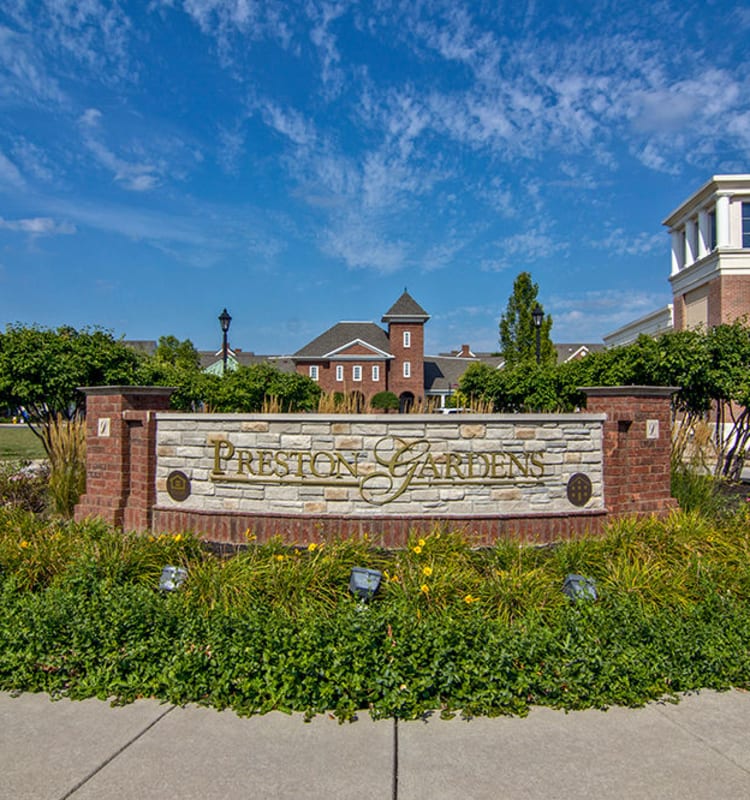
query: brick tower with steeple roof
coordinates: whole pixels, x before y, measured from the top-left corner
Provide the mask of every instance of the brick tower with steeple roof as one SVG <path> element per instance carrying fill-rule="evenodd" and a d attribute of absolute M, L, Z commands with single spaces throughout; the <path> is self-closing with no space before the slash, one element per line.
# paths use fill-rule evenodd
<path fill-rule="evenodd" d="M 382 318 L 382 323 L 387 323 L 390 351 L 393 356 L 387 367 L 388 371 L 387 388 L 398 396 L 403 410 L 416 401 L 424 400 L 424 326 L 430 316 L 409 294 L 406 288 L 403 293 Z"/>

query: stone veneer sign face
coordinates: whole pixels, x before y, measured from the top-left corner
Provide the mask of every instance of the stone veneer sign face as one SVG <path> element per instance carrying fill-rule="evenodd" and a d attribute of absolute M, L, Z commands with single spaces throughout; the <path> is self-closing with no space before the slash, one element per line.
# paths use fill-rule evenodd
<path fill-rule="evenodd" d="M 329 515 L 481 515 L 561 513 L 603 509 L 602 468 L 602 414 L 536 415 L 395 415 L 367 416 L 279 415 L 217 415 L 158 413 L 157 420 L 157 506 L 195 511 Z M 168 491 L 185 478 L 190 482 L 183 492 Z"/>

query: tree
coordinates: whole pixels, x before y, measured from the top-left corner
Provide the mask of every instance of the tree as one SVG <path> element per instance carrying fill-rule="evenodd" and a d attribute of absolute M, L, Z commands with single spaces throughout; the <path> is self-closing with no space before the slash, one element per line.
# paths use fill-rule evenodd
<path fill-rule="evenodd" d="M 130 385 L 139 382 L 141 361 L 138 354 L 109 332 L 98 328 L 77 330 L 68 326 L 51 329 L 35 326 L 9 325 L 4 333 L 0 333 L 0 404 L 24 409 L 24 418 L 32 430 L 41 440 L 48 455 L 51 454 L 51 432 L 58 418 L 69 421 L 82 419 L 85 407 L 85 397 L 78 387 L 102 385 Z"/>
<path fill-rule="evenodd" d="M 533 320 L 532 313 L 538 302 L 537 297 L 539 289 L 538 285 L 532 282 L 530 273 L 522 272 L 517 277 L 505 311 L 501 317 L 499 325 L 499 340 L 501 351 L 507 366 L 524 365 L 536 364 L 536 339 L 537 333 Z M 556 364 L 556 352 L 550 337 L 552 322 L 551 316 L 545 315 L 539 330 L 540 340 L 540 364 Z"/>
<path fill-rule="evenodd" d="M 217 412 L 257 412 L 263 409 L 264 403 L 273 399 L 281 411 L 290 412 L 312 410 L 316 408 L 320 394 L 320 386 L 308 377 L 295 373 L 285 373 L 268 364 L 256 364 L 249 366 L 242 366 L 221 376 L 205 375 L 203 399 L 211 410 Z"/>
<path fill-rule="evenodd" d="M 371 398 L 370 403 L 372 408 L 386 412 L 390 410 L 397 410 L 400 406 L 399 398 L 392 391 L 382 391 L 377 393 Z"/>
<path fill-rule="evenodd" d="M 142 372 L 144 385 L 160 385 L 174 387 L 174 391 L 170 398 L 170 406 L 175 410 L 196 411 L 201 405 L 205 391 L 206 377 L 201 371 L 199 354 L 190 340 L 179 341 L 174 335 L 160 337 L 157 348 L 152 356 L 144 360 Z"/>

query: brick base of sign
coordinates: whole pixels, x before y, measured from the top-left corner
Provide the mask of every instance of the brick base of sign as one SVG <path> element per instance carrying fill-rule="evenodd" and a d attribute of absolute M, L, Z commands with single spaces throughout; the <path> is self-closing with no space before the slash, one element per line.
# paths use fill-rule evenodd
<path fill-rule="evenodd" d="M 477 545 L 491 545 L 499 539 L 518 539 L 528 542 L 544 543 L 601 534 L 608 519 L 607 512 L 602 510 L 561 515 L 541 515 L 518 517 L 392 517 L 313 516 L 283 515 L 255 515 L 162 509 L 157 507 L 153 511 L 153 532 L 190 532 L 205 540 L 225 544 L 245 544 L 250 539 L 262 544 L 277 536 L 289 545 L 303 545 L 339 538 L 361 538 L 366 535 L 376 545 L 389 548 L 398 548 L 406 545 L 411 535 L 427 534 L 439 530 L 465 533 Z"/>

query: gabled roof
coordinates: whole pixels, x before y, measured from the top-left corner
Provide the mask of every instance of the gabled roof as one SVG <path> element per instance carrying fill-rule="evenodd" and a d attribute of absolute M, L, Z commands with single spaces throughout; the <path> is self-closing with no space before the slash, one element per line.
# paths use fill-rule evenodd
<path fill-rule="evenodd" d="M 382 322 L 386 323 L 393 322 L 425 322 L 431 317 L 405 290 L 401 296 L 382 318 Z"/>
<path fill-rule="evenodd" d="M 600 351 L 604 349 L 604 345 L 600 343 L 555 343 L 555 347 L 557 355 L 557 362 L 558 364 L 584 357 L 590 353 Z"/>
<path fill-rule="evenodd" d="M 296 360 L 335 358 L 335 353 L 340 350 L 357 342 L 362 345 L 385 354 L 385 357 L 390 357 L 390 343 L 386 332 L 373 322 L 339 322 L 299 350 L 291 357 Z"/>

